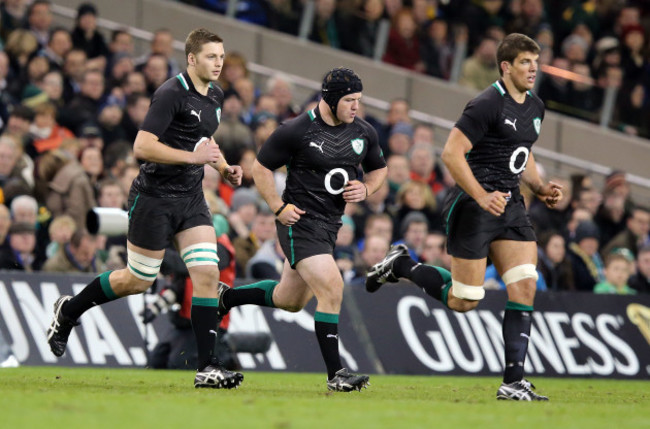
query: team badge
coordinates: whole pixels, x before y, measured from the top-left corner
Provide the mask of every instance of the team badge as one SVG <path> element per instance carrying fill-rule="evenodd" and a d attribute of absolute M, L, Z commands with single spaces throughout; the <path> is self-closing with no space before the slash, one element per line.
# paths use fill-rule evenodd
<path fill-rule="evenodd" d="M 364 140 L 361 138 L 357 138 L 359 139 L 355 139 L 351 140 L 351 144 L 354 151 L 358 156 L 362 153 L 364 146 Z"/>
<path fill-rule="evenodd" d="M 537 117 L 538 118 L 534 118 L 533 122 L 536 133 L 539 135 L 541 130 L 541 119 Z"/>
<path fill-rule="evenodd" d="M 219 125 L 221 121 L 221 108 L 217 108 L 216 111 L 216 115 Z"/>

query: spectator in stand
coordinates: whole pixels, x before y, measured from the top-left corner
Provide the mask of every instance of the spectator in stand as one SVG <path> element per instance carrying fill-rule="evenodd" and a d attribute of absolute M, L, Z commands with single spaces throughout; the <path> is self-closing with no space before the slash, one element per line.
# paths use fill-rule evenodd
<path fill-rule="evenodd" d="M 294 88 L 288 77 L 282 74 L 278 73 L 270 78 L 267 82 L 267 93 L 270 95 L 276 100 L 278 109 L 277 114 L 279 122 L 292 118 L 298 115 L 301 111 L 300 107 L 296 105 L 293 99 L 293 94 Z"/>
<path fill-rule="evenodd" d="M 364 226 L 363 234 L 357 242 L 357 248 L 359 252 L 363 252 L 365 245 L 365 238 L 376 235 L 381 236 L 390 243 L 393 239 L 393 217 L 386 213 L 378 213 L 369 215 Z"/>
<path fill-rule="evenodd" d="M 553 209 L 549 209 L 542 203 L 538 199 L 534 199 L 528 209 L 529 214 L 532 223 L 535 229 L 536 233 L 541 233 L 547 231 L 562 231 L 566 226 L 571 217 L 572 211 L 569 198 L 563 198 Z M 554 177 L 549 180 L 562 186 L 563 191 L 569 196 L 571 193 L 571 182 L 561 177 Z"/>
<path fill-rule="evenodd" d="M 126 139 L 126 135 L 125 130 L 120 126 L 124 115 L 123 109 L 119 105 L 116 100 L 101 105 L 97 120 L 103 142 L 103 146 L 110 146 L 113 142 Z"/>
<path fill-rule="evenodd" d="M 373 57 L 380 24 L 384 14 L 384 4 L 382 0 L 363 0 L 350 18 L 349 27 L 350 35 L 341 41 L 343 49 L 368 57 Z"/>
<path fill-rule="evenodd" d="M 20 165 L 18 164 L 20 152 L 13 138 L 4 135 L 0 137 L 0 203 L 11 203 L 10 198 L 16 194 L 10 190 L 16 188 L 29 190 L 29 185 L 22 176 Z"/>
<path fill-rule="evenodd" d="M 27 14 L 27 29 L 32 32 L 36 38 L 41 48 L 45 48 L 49 40 L 52 22 L 53 18 L 51 10 L 51 2 L 48 0 L 34 0 L 28 9 Z"/>
<path fill-rule="evenodd" d="M 247 148 L 252 149 L 253 141 L 253 135 L 251 129 L 240 120 L 243 107 L 239 94 L 232 88 L 224 92 L 224 97 L 221 110 L 221 117 L 218 128 L 213 137 L 217 141 L 226 159 L 230 159 L 234 160 L 239 159 Z"/>
<path fill-rule="evenodd" d="M 86 69 L 87 56 L 83 50 L 73 48 L 65 55 L 64 60 L 63 71 L 64 81 L 63 98 L 66 104 L 70 102 L 80 91 Z"/>
<path fill-rule="evenodd" d="M 23 89 L 20 95 L 21 102 L 26 105 L 35 105 L 41 102 L 47 101 L 47 97 L 40 89 L 37 85 L 49 71 L 49 64 L 46 58 L 42 56 L 34 56 L 29 59 L 26 69 L 26 73 L 24 77 Z"/>
<path fill-rule="evenodd" d="M 145 78 L 147 94 L 150 96 L 168 79 L 168 67 L 167 58 L 161 54 L 150 54 L 142 68 L 142 72 Z"/>
<path fill-rule="evenodd" d="M 121 85 L 121 88 L 125 98 L 130 95 L 138 93 L 147 95 L 147 90 L 146 81 L 143 73 L 135 71 L 128 74 L 124 79 Z"/>
<path fill-rule="evenodd" d="M 69 138 L 73 138 L 74 134 L 68 129 L 60 125 L 56 121 L 57 109 L 53 103 L 45 102 L 35 107 L 34 111 L 35 115 L 33 123 L 30 126 L 30 133 L 34 141 L 25 148 L 26 153 L 33 159 L 37 158 L 45 152 L 59 148 L 63 140 Z"/>
<path fill-rule="evenodd" d="M 49 62 L 51 70 L 63 70 L 64 60 L 65 55 L 72 49 L 73 45 L 71 34 L 67 29 L 58 27 L 52 30 L 52 32 L 47 47 L 40 53 L 46 57 Z"/>
<path fill-rule="evenodd" d="M 0 204 L 0 249 L 8 246 L 8 232 L 12 222 L 10 213 L 8 207 L 4 204 Z"/>
<path fill-rule="evenodd" d="M 174 40 L 171 31 L 163 28 L 155 31 L 150 47 L 150 52 L 136 60 L 136 64 L 144 65 L 150 56 L 155 55 L 161 55 L 164 57 L 166 65 L 166 76 L 163 82 L 169 77 L 176 75 L 180 72 L 179 64 L 172 54 L 174 54 L 173 43 Z"/>
<path fill-rule="evenodd" d="M 364 201 L 355 204 L 355 209 L 350 212 L 350 215 L 354 222 L 356 236 L 355 237 L 355 242 L 362 238 L 363 229 L 369 216 L 376 214 L 388 213 L 388 208 L 386 201 L 389 191 L 389 186 L 387 181 L 384 181 L 380 187 L 372 194 L 367 197 Z"/>
<path fill-rule="evenodd" d="M 604 245 L 601 252 L 603 256 L 609 255 L 617 249 L 627 249 L 635 258 L 638 254 L 639 250 L 650 243 L 650 239 L 649 235 L 650 229 L 650 211 L 641 207 L 637 207 L 632 210 L 631 214 L 626 220 L 626 228 Z"/>
<path fill-rule="evenodd" d="M 125 97 L 121 90 L 121 85 L 129 74 L 134 72 L 135 68 L 132 56 L 126 53 L 117 53 L 112 58 L 111 63 L 107 66 L 105 75 L 107 79 L 107 93 L 111 93 L 111 96 L 118 100 L 120 100 L 122 105 Z M 119 88 L 120 92 L 114 92 Z"/>
<path fill-rule="evenodd" d="M 28 0 L 5 0 L 0 5 L 0 38 L 3 40 L 7 40 L 9 34 L 16 29 L 21 28 L 24 24 L 28 7 Z"/>
<path fill-rule="evenodd" d="M 639 249 L 636 259 L 636 270 L 629 280 L 628 285 L 639 293 L 650 293 L 650 245 L 646 245 Z"/>
<path fill-rule="evenodd" d="M 69 242 L 57 250 L 53 257 L 49 258 L 41 269 L 46 272 L 76 273 L 96 273 L 102 270 L 102 267 L 98 267 L 96 262 L 97 244 L 97 238 L 89 233 L 84 228 L 78 228 L 73 234 Z"/>
<path fill-rule="evenodd" d="M 23 87 L 25 83 L 27 72 L 27 65 L 33 54 L 39 50 L 38 42 L 33 34 L 26 30 L 18 29 L 13 31 L 5 42 L 4 49 L 10 60 L 10 76 L 12 76 L 11 82 L 8 90 L 14 99 L 20 99 L 22 94 Z"/>
<path fill-rule="evenodd" d="M 629 185 L 625 177 L 625 173 L 620 171 L 615 171 L 607 176 L 603 190 L 603 199 L 593 220 L 598 224 L 601 235 L 601 242 L 604 246 L 615 236 L 621 232 L 626 228 L 626 219 L 630 217 L 633 206 L 633 204 L 629 197 Z"/>
<path fill-rule="evenodd" d="M 114 59 L 117 54 L 126 54 L 130 56 L 134 56 L 134 45 L 133 38 L 127 28 L 115 29 L 111 34 L 111 39 L 108 46 L 107 66 L 110 67 Z"/>
<path fill-rule="evenodd" d="M 644 106 L 647 92 L 646 87 L 641 83 L 633 81 L 629 82 L 626 81 L 619 92 L 613 119 L 614 127 L 619 130 L 627 134 L 646 138 L 650 138 L 650 110 Z"/>
<path fill-rule="evenodd" d="M 590 221 L 584 221 L 579 224 L 576 229 L 574 242 L 569 244 L 569 258 L 571 262 L 574 276 L 574 282 L 576 290 L 581 291 L 592 291 L 596 284 L 605 280 L 603 269 L 603 262 L 598 252 L 600 236 L 600 233 L 596 224 Z"/>
<path fill-rule="evenodd" d="M 123 141 L 118 141 L 108 146 L 104 153 L 104 158 L 105 174 L 108 179 L 119 180 L 122 174 L 129 164 L 133 164 L 134 160 L 133 151 L 133 146 L 131 142 Z"/>
<path fill-rule="evenodd" d="M 226 54 L 221 73 L 219 77 L 219 84 L 224 91 L 231 89 L 236 81 L 243 78 L 250 78 L 250 73 L 247 66 L 247 60 L 245 56 L 239 52 L 234 51 Z"/>
<path fill-rule="evenodd" d="M 408 181 L 398 191 L 396 199 L 396 210 L 394 214 L 396 224 L 401 225 L 406 216 L 415 211 L 422 213 L 427 218 L 427 230 L 433 230 L 442 231 L 442 217 L 437 207 L 437 203 L 434 195 L 431 189 L 426 183 L 415 181 Z"/>
<path fill-rule="evenodd" d="M 602 100 L 598 89 L 593 86 L 595 82 L 591 75 L 590 67 L 586 63 L 580 62 L 574 62 L 571 68 L 572 72 L 579 76 L 580 80 L 572 80 L 569 85 L 569 89 L 567 103 L 569 108 L 564 113 L 580 118 L 594 122 L 597 120 L 597 115 L 600 108 Z"/>
<path fill-rule="evenodd" d="M 105 85 L 103 73 L 97 70 L 89 70 L 84 73 L 81 83 L 80 91 L 60 113 L 60 124 L 79 134 L 80 134 L 80 128 L 84 123 L 95 120 L 98 116 L 103 98 Z"/>
<path fill-rule="evenodd" d="M 276 234 L 274 237 L 262 243 L 260 247 L 249 260 L 246 266 L 246 278 L 250 278 L 262 280 L 266 279 L 279 280 L 281 276 L 284 265 L 284 254 Z"/>
<path fill-rule="evenodd" d="M 393 17 L 386 51 L 383 57 L 384 62 L 419 72 L 426 72 L 426 67 L 420 55 L 420 43 L 417 33 L 417 26 L 411 9 L 407 8 L 403 8 Z"/>
<path fill-rule="evenodd" d="M 410 179 L 414 181 L 425 183 L 430 187 L 437 199 L 440 199 L 444 194 L 446 187 L 443 181 L 440 173 L 436 171 L 436 155 L 433 145 L 426 143 L 416 143 L 410 149 L 408 153 L 410 172 Z"/>
<path fill-rule="evenodd" d="M 104 168 L 102 154 L 100 148 L 90 146 L 83 149 L 82 150 L 79 157 L 79 161 L 95 192 L 94 195 L 98 195 L 99 183 L 103 177 Z"/>
<path fill-rule="evenodd" d="M 251 225 L 249 234 L 245 237 L 239 236 L 232 241 L 235 249 L 235 256 L 237 267 L 237 277 L 244 277 L 246 273 L 246 268 L 249 261 L 267 240 L 272 240 L 276 234 L 275 215 L 267 209 L 262 209 L 257 212 L 254 218 Z"/>
<path fill-rule="evenodd" d="M 63 77 L 60 71 L 53 70 L 45 74 L 41 80 L 36 82 L 37 87 L 42 91 L 46 98 L 46 101 L 54 105 L 58 109 L 62 108 L 64 104 L 63 95 Z"/>
<path fill-rule="evenodd" d="M 539 31 L 540 27 L 548 24 L 545 17 L 544 4 L 542 0 L 521 0 L 519 3 L 518 13 L 512 18 L 506 26 L 506 31 L 509 33 L 521 33 L 533 38 Z"/>
<path fill-rule="evenodd" d="M 252 80 L 246 77 L 242 77 L 233 82 L 233 88 L 239 96 L 242 104 L 242 111 L 240 115 L 240 120 L 245 124 L 249 126 L 252 124 L 253 116 L 254 116 L 256 88 Z"/>
<path fill-rule="evenodd" d="M 233 192 L 231 199 L 230 212 L 228 215 L 228 221 L 230 225 L 230 229 L 229 236 L 234 244 L 235 238 L 248 238 L 251 226 L 259 210 L 259 196 L 256 190 L 248 188 L 239 188 Z"/>
<path fill-rule="evenodd" d="M 459 84 L 466 87 L 479 91 L 489 86 L 501 78 L 496 63 L 496 56 L 498 40 L 488 37 L 483 37 L 471 57 L 464 60 L 461 67 L 461 74 L 459 78 Z"/>
<path fill-rule="evenodd" d="M 8 246 L 0 247 L 0 269 L 31 272 L 35 270 L 32 266 L 35 259 L 35 254 L 34 252 L 36 244 L 35 227 L 32 223 L 15 222 L 9 227 L 8 234 Z"/>
<path fill-rule="evenodd" d="M 315 0 L 315 14 L 311 31 L 309 35 L 309 40 L 324 45 L 334 48 L 341 48 L 341 42 L 344 37 L 341 32 L 345 27 L 337 13 L 337 9 L 336 0 Z"/>
<path fill-rule="evenodd" d="M 256 158 L 256 151 L 251 148 L 245 148 L 239 157 L 239 162 L 236 164 L 241 166 L 242 170 L 242 178 L 241 187 L 246 187 L 255 189 L 255 185 L 253 177 L 252 172 L 253 165 Z M 231 159 L 237 159 L 236 157 Z"/>
<path fill-rule="evenodd" d="M 401 122 L 408 123 L 411 121 L 409 115 L 410 107 L 409 103 L 406 99 L 399 98 L 391 100 L 386 118 L 386 124 L 377 130 L 379 136 L 380 144 L 385 153 L 388 149 L 388 140 L 392 129 L 396 124 Z"/>
<path fill-rule="evenodd" d="M 565 241 L 563 237 L 559 232 L 552 230 L 547 230 L 539 235 L 538 256 L 537 271 L 542 275 L 549 290 L 557 291 L 562 290 L 575 290 L 571 260 L 568 257 L 566 250 Z"/>
<path fill-rule="evenodd" d="M 78 141 L 80 145 L 79 151 L 87 147 L 96 147 L 103 151 L 104 143 L 102 135 L 102 131 L 98 125 L 93 121 L 84 123 L 78 131 Z M 79 154 L 76 155 L 77 159 Z"/>
<path fill-rule="evenodd" d="M 605 281 L 600 282 L 594 286 L 593 292 L 597 294 L 608 294 L 631 295 L 637 294 L 636 290 L 629 287 L 627 283 L 633 271 L 633 258 L 630 252 L 625 249 L 619 249 L 606 257 L 605 271 Z"/>
<path fill-rule="evenodd" d="M 397 122 L 391 129 L 388 141 L 388 153 L 391 155 L 397 154 L 398 155 L 407 155 L 413 144 L 413 128 L 411 124 L 406 122 Z"/>
<path fill-rule="evenodd" d="M 572 201 L 572 205 L 574 209 L 578 208 L 582 208 L 586 210 L 594 217 L 596 216 L 603 200 L 603 196 L 599 190 L 590 186 L 589 188 L 582 188 L 575 191 L 575 197 Z M 575 186 L 572 188 L 575 190 Z"/>
<path fill-rule="evenodd" d="M 400 187 L 410 180 L 410 167 L 408 158 L 406 156 L 394 154 L 387 157 L 387 163 L 388 170 L 387 175 L 387 182 L 389 186 L 389 192 L 386 203 L 390 206 L 394 204 L 396 200 L 396 194 Z"/>
<path fill-rule="evenodd" d="M 408 246 L 410 256 L 416 261 L 420 261 L 429 227 L 429 224 L 427 218 L 422 212 L 417 211 L 413 211 L 404 216 L 399 224 L 400 228 L 399 239 L 393 243 L 393 245 L 404 244 Z"/>
<path fill-rule="evenodd" d="M 52 257 L 71 240 L 72 236 L 77 229 L 73 218 L 67 215 L 63 215 L 55 218 L 49 223 L 48 231 L 50 242 L 47 246 L 46 251 L 46 258 L 48 259 Z"/>
<path fill-rule="evenodd" d="M 138 164 L 134 162 L 128 163 L 128 162 L 118 179 L 120 183 L 125 194 L 128 195 L 133 181 L 137 176 L 139 174 L 140 168 Z"/>
<path fill-rule="evenodd" d="M 74 47 L 84 50 L 88 59 L 96 60 L 94 65 L 102 70 L 106 68 L 106 59 L 109 54 L 109 50 L 105 40 L 101 33 L 97 29 L 97 8 L 91 3 L 83 3 L 78 6 L 75 27 L 72 33 L 72 39 Z"/>
<path fill-rule="evenodd" d="M 258 152 L 260 148 L 278 126 L 279 124 L 276 116 L 267 112 L 262 112 L 254 115 L 251 126 L 253 133 L 253 141 L 256 152 Z"/>
<path fill-rule="evenodd" d="M 476 2 L 466 2 L 461 18 L 468 31 L 468 47 L 470 55 L 473 48 L 479 45 L 482 37 L 486 34 L 489 28 L 495 26 L 502 27 L 506 24 L 507 16 L 507 11 L 506 2 L 502 0 L 484 0 Z"/>
<path fill-rule="evenodd" d="M 425 72 L 431 76 L 443 79 L 448 80 L 450 76 L 452 62 L 454 53 L 449 33 L 449 26 L 446 20 L 440 18 L 436 18 L 428 24 L 420 45 L 421 49 L 421 57 L 425 64 Z"/>
<path fill-rule="evenodd" d="M 429 232 L 425 239 L 422 252 L 420 256 L 423 263 L 430 265 L 440 266 L 444 266 L 443 260 L 443 256 L 446 252 L 445 246 L 446 240 L 444 233 L 437 231 Z"/>
<path fill-rule="evenodd" d="M 87 176 L 78 161 L 66 157 L 61 151 L 55 150 L 47 153 L 42 156 L 37 169 L 39 179 L 48 184 L 49 192 L 46 198 L 46 205 L 55 217 L 64 214 L 70 215 L 75 221 L 78 228 L 85 228 L 86 213 L 96 205 L 93 189 Z"/>
<path fill-rule="evenodd" d="M 358 260 L 355 264 L 354 269 L 354 277 L 353 282 L 363 284 L 365 281 L 366 274 L 371 267 L 382 260 L 388 251 L 390 246 L 390 241 L 385 236 L 377 235 L 371 235 L 366 238 L 364 247 L 359 256 Z"/>
<path fill-rule="evenodd" d="M 567 243 L 575 241 L 575 234 L 578 226 L 581 222 L 588 221 L 593 221 L 593 217 L 591 213 L 587 210 L 583 208 L 576 208 L 572 209 L 570 218 L 566 225 L 563 229 L 563 236 Z"/>
<path fill-rule="evenodd" d="M 126 108 L 122 117 L 121 126 L 125 134 L 125 140 L 132 144 L 135 140 L 138 131 L 143 122 L 150 105 L 150 99 L 145 93 L 133 93 L 126 97 Z"/>

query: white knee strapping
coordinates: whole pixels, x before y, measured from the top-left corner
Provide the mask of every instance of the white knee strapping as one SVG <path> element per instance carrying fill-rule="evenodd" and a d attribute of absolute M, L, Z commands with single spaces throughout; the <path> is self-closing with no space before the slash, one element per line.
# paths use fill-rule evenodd
<path fill-rule="evenodd" d="M 136 277 L 142 280 L 149 281 L 155 280 L 160 269 L 162 259 L 157 259 L 145 256 L 131 250 L 127 250 L 127 266 L 129 271 Z"/>
<path fill-rule="evenodd" d="M 467 285 L 456 280 L 452 279 L 452 292 L 454 296 L 461 299 L 472 300 L 477 301 L 483 299 L 485 295 L 485 291 L 482 285 L 478 286 Z"/>
<path fill-rule="evenodd" d="M 187 247 L 181 250 L 181 257 L 188 268 L 203 265 L 214 265 L 218 266 L 219 259 L 217 255 L 217 247 L 216 243 L 202 242 Z"/>
<path fill-rule="evenodd" d="M 506 285 L 514 283 L 524 279 L 531 278 L 537 281 L 538 275 L 535 264 L 521 264 L 523 265 L 516 266 L 512 268 L 507 271 L 502 275 L 502 279 Z"/>

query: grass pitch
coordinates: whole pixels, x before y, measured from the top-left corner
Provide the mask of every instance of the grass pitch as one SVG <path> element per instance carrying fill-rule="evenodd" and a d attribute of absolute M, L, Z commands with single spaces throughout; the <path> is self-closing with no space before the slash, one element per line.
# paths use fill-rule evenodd
<path fill-rule="evenodd" d="M 524 403 L 495 400 L 495 394 L 501 380 L 489 377 L 395 376 L 371 376 L 371 387 L 360 393 L 331 393 L 326 390 L 324 374 L 246 372 L 243 386 L 236 390 L 193 389 L 193 372 L 171 371 L 43 367 L 23 367 L 0 370 L 0 428 L 178 428 L 311 428 L 452 428 L 457 429 L 554 428 L 650 428 L 650 383 L 646 381 L 625 381 L 582 379 L 534 379 L 538 392 L 550 396 L 549 403 Z"/>

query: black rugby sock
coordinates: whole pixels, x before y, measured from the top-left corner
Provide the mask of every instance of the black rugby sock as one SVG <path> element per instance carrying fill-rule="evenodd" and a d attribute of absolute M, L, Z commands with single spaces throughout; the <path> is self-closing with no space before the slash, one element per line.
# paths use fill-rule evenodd
<path fill-rule="evenodd" d="M 110 271 L 101 274 L 91 281 L 81 292 L 65 303 L 61 311 L 64 316 L 72 320 L 76 320 L 86 311 L 94 306 L 103 304 L 119 298 L 112 289 L 109 282 Z"/>
<path fill-rule="evenodd" d="M 503 324 L 503 335 L 505 346 L 505 369 L 503 379 L 504 383 L 511 383 L 523 379 L 524 373 L 524 364 L 526 356 L 531 328 L 531 318 L 533 307 L 509 301 L 507 301 Z"/>
<path fill-rule="evenodd" d="M 318 340 L 322 355 L 326 365 L 328 374 L 328 381 L 334 377 L 336 372 L 342 368 L 340 360 L 339 350 L 338 323 L 339 315 L 319 312 L 317 311 L 314 316 L 315 324 L 315 332 Z"/>
<path fill-rule="evenodd" d="M 192 328 L 196 339 L 198 354 L 198 370 L 203 369 L 212 362 L 216 337 L 217 325 L 218 298 L 206 298 L 192 297 L 191 318 Z"/>
<path fill-rule="evenodd" d="M 231 289 L 227 291 L 223 294 L 223 305 L 230 310 L 230 308 L 242 305 L 251 304 L 268 307 L 275 308 L 272 298 L 273 292 L 278 282 L 273 280 L 265 280 L 259 282 Z"/>
<path fill-rule="evenodd" d="M 403 256 L 397 258 L 393 264 L 393 272 L 396 276 L 409 279 L 418 286 L 428 295 L 440 301 L 443 301 L 443 290 L 451 284 L 451 273 L 444 268 L 421 264 L 414 261 L 409 257 Z"/>

